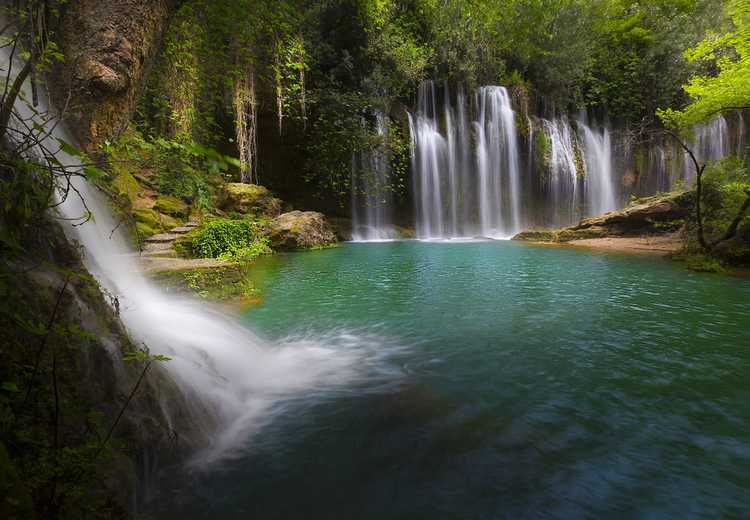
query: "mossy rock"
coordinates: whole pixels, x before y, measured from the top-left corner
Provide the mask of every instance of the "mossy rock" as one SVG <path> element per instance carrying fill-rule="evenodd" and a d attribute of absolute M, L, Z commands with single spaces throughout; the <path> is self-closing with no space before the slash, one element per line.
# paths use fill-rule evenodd
<path fill-rule="evenodd" d="M 190 208 L 186 203 L 175 197 L 163 196 L 158 198 L 154 204 L 153 209 L 163 214 L 176 218 L 183 219 L 189 217 Z"/>
<path fill-rule="evenodd" d="M 133 210 L 133 216 L 136 222 L 137 223 L 141 223 L 158 230 L 161 229 L 161 225 L 159 216 L 157 212 L 151 209 L 145 208 Z"/>
<path fill-rule="evenodd" d="M 332 228 L 321 213 L 313 212 L 292 211 L 281 215 L 269 225 L 269 235 L 271 247 L 276 250 L 318 249 L 331 246 L 337 243 L 337 238 Z"/>
<path fill-rule="evenodd" d="M 557 241 L 555 232 L 553 230 L 545 229 L 538 230 L 529 230 L 519 233 L 511 239 L 519 241 L 540 242 L 553 242 Z"/>
<path fill-rule="evenodd" d="M 137 222 L 135 227 L 137 232 L 140 239 L 148 238 L 157 234 L 161 231 L 141 222 Z"/>
<path fill-rule="evenodd" d="M 228 213 L 250 214 L 256 216 L 264 216 L 272 218 L 279 216 L 282 208 L 282 201 L 274 197 L 272 193 L 265 187 L 251 184 L 237 183 L 229 183 L 224 186 L 223 192 L 220 197 L 220 209 Z"/>
<path fill-rule="evenodd" d="M 137 181 L 131 173 L 126 171 L 119 171 L 112 182 L 112 185 L 117 192 L 126 197 L 132 202 L 135 201 L 138 196 L 139 186 Z"/>
<path fill-rule="evenodd" d="M 178 236 L 173 243 L 172 249 L 180 256 L 187 258 L 192 258 L 195 254 L 192 245 L 192 241 L 194 236 L 193 232 Z"/>

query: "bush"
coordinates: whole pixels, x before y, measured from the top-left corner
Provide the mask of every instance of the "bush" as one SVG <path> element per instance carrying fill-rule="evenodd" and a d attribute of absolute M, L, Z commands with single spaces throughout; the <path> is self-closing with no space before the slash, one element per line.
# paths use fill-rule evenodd
<path fill-rule="evenodd" d="M 263 223 L 258 221 L 223 219 L 214 219 L 206 222 L 192 233 L 191 248 L 194 255 L 201 257 L 207 257 L 225 260 L 251 260 L 263 254 L 271 253 L 267 236 L 265 236 Z"/>
<path fill-rule="evenodd" d="M 731 223 L 746 198 L 745 190 L 750 186 L 750 176 L 748 170 L 740 160 L 730 157 L 708 166 L 703 178 L 703 197 L 705 216 L 705 227 L 708 234 L 715 235 L 723 233 Z M 741 224 L 750 220 L 750 216 L 746 216 Z"/>

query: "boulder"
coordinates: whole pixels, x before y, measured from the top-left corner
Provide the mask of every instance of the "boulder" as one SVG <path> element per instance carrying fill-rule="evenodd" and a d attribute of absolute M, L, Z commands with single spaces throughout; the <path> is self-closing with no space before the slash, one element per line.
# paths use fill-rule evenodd
<path fill-rule="evenodd" d="M 271 218 L 279 216 L 281 212 L 282 204 L 281 200 L 277 199 L 273 195 L 267 188 L 258 185 L 239 183 L 229 183 L 224 186 L 219 205 L 223 211 L 230 213 L 250 214 L 256 216 L 263 216 Z"/>
<path fill-rule="evenodd" d="M 514 240 L 541 242 L 565 242 L 576 240 L 610 237 L 620 237 L 654 235 L 673 233 L 682 227 L 693 210 L 694 192 L 689 191 L 662 194 L 637 201 L 623 209 L 610 212 L 600 216 L 584 219 L 577 225 L 559 229 L 526 230 L 513 237 Z"/>
<path fill-rule="evenodd" d="M 272 248 L 279 250 L 290 250 L 319 248 L 329 246 L 337 242 L 336 235 L 322 213 L 310 211 L 292 211 L 279 216 L 269 225 L 269 235 Z"/>

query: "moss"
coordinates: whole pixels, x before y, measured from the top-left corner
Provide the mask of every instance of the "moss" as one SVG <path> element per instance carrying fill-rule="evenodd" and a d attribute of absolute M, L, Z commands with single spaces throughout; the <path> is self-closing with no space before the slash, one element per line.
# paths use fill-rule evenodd
<path fill-rule="evenodd" d="M 119 171 L 116 175 L 112 182 L 113 188 L 120 194 L 128 198 L 131 203 L 137 199 L 139 190 L 139 186 L 137 181 L 131 173 L 127 171 Z"/>
<path fill-rule="evenodd" d="M 154 210 L 145 208 L 143 209 L 137 209 L 133 211 L 133 216 L 136 222 L 144 224 L 155 229 L 160 229 L 161 227 L 160 220 L 158 214 Z"/>
<path fill-rule="evenodd" d="M 556 233 L 552 230 L 540 229 L 542 230 L 528 230 L 520 233 L 514 236 L 513 240 L 521 241 L 538 242 L 556 242 L 557 240 Z"/>
<path fill-rule="evenodd" d="M 224 301 L 237 300 L 255 300 L 259 297 L 260 293 L 248 275 L 249 273 L 247 265 L 243 264 L 236 264 L 228 267 L 191 269 L 159 273 L 154 277 L 158 282 L 169 290 L 192 293 L 205 299 Z"/>
<path fill-rule="evenodd" d="M 581 180 L 585 179 L 586 175 L 586 168 L 581 148 L 577 140 L 573 140 L 574 161 L 576 169 L 578 179 Z"/>
<path fill-rule="evenodd" d="M 139 238 L 142 239 L 148 238 L 155 235 L 159 233 L 160 231 L 146 224 L 141 222 L 137 222 L 135 227 Z"/>
<path fill-rule="evenodd" d="M 548 173 L 551 150 L 551 143 L 543 129 L 540 129 L 534 133 L 533 144 L 533 154 L 535 166 L 535 170 L 542 173 L 543 175 L 547 175 Z"/>
<path fill-rule="evenodd" d="M 711 273 L 722 273 L 726 271 L 722 263 L 718 260 L 710 256 L 699 254 L 694 254 L 692 255 L 688 255 L 682 258 L 685 263 L 685 267 L 689 270 L 696 272 Z"/>
<path fill-rule="evenodd" d="M 191 258 L 195 256 L 195 253 L 192 246 L 193 240 L 196 235 L 195 231 L 177 237 L 173 243 L 172 249 L 180 256 L 187 258 Z"/>
<path fill-rule="evenodd" d="M 188 217 L 189 213 L 189 206 L 181 200 L 175 197 L 163 196 L 157 199 L 153 206 L 154 210 L 172 217 L 183 219 Z"/>

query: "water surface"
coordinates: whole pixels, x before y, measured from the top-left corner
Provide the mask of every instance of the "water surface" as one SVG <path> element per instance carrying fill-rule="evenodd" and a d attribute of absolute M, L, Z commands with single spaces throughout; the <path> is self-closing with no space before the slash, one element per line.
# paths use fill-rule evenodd
<path fill-rule="evenodd" d="M 264 292 L 263 304 L 250 308 L 242 319 L 269 338 L 328 335 L 333 329 L 376 344 L 378 375 L 323 398 L 302 396 L 253 438 L 243 456 L 191 481 L 189 489 L 162 506 L 181 518 L 332 518 L 383 519 L 494 518 L 656 518 L 743 517 L 750 501 L 750 280 L 691 273 L 656 257 L 594 253 L 567 248 L 537 247 L 509 242 L 412 243 L 348 244 L 338 249 L 270 257 L 259 262 L 252 275 Z"/>

